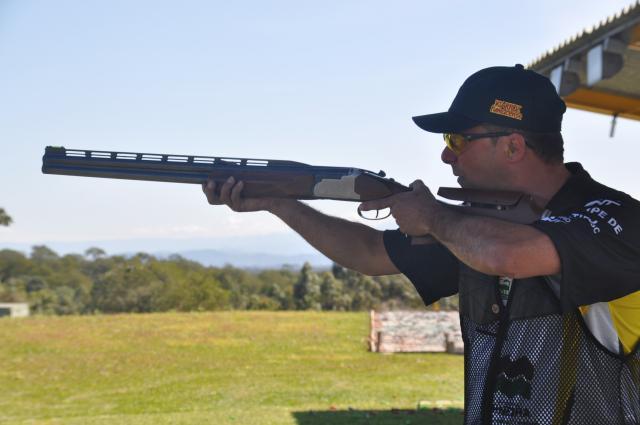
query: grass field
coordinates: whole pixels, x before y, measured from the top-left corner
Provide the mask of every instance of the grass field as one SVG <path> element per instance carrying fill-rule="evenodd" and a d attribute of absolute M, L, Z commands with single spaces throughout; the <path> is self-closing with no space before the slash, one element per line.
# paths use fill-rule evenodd
<path fill-rule="evenodd" d="M 368 315 L 363 313 L 265 312 L 222 312 L 218 313 L 47 317 L 0 319 L 0 424 L 282 424 L 305 425 L 336 424 L 462 424 L 463 356 L 440 354 L 381 355 L 367 352 Z M 433 401 L 448 400 L 453 402 L 450 409 L 414 410 L 420 400 Z"/>

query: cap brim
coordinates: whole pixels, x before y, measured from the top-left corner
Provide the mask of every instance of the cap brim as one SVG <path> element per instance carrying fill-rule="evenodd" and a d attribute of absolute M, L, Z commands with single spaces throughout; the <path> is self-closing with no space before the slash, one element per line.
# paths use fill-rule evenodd
<path fill-rule="evenodd" d="M 440 113 L 418 116 L 412 118 L 415 123 L 422 129 L 429 132 L 438 133 L 453 133 L 463 131 L 476 126 L 480 123 L 461 115 L 449 112 Z"/>

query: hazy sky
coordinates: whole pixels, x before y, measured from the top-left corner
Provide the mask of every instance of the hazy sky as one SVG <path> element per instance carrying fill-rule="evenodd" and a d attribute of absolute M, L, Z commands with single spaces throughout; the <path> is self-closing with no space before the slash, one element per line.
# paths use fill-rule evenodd
<path fill-rule="evenodd" d="M 2 145 L 0 173 L 0 204 L 16 221 L 11 227 L 0 227 L 0 248 L 15 243 L 44 243 L 59 241 L 131 240 L 132 249 L 150 249 L 146 246 L 135 246 L 137 240 L 181 239 L 183 245 L 205 246 L 218 238 L 288 233 L 287 227 L 266 213 L 238 214 L 208 205 L 198 186 L 44 175 L 40 171 L 42 154 L 47 144 L 86 149 L 282 159 L 321 164 L 381 170 L 405 184 L 421 177 L 432 188 L 456 184 L 447 167 L 440 163 L 441 137 L 418 130 L 410 116 L 447 110 L 462 81 L 471 73 L 486 66 L 528 63 L 557 44 L 628 5 L 630 1 L 423 1 L 253 1 L 59 1 L 0 0 L 0 138 Z M 610 117 L 569 110 L 564 121 L 567 160 L 580 160 L 596 179 L 640 197 L 640 187 L 633 177 L 639 152 L 640 122 L 619 119 L 615 139 L 608 138 Z M 356 220 L 355 203 L 316 201 L 312 204 L 325 212 Z M 392 220 L 376 226 L 393 227 Z"/>

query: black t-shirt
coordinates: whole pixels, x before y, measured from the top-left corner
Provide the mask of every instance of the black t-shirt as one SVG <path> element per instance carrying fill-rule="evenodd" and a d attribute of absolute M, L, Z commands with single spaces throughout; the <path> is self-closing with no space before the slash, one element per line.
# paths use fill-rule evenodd
<path fill-rule="evenodd" d="M 640 203 L 626 193 L 612 189 L 593 180 L 585 170 L 577 163 L 571 163 L 566 165 L 573 175 L 547 205 L 547 209 L 542 219 L 534 223 L 534 227 L 548 235 L 553 242 L 561 260 L 561 296 L 563 307 L 568 308 L 613 300 L 640 290 Z"/>
<path fill-rule="evenodd" d="M 413 239 L 405 235 L 398 230 L 389 230 L 384 232 L 383 237 L 386 250 L 392 262 L 412 283 L 421 297 L 425 305 L 429 305 L 441 298 L 449 296 L 458 292 L 458 282 L 459 264 L 458 260 L 448 249 L 438 242 L 422 243 L 412 243 Z"/>
<path fill-rule="evenodd" d="M 561 262 L 560 298 L 564 309 L 616 299 L 640 290 L 640 203 L 628 195 L 594 181 L 579 163 L 568 163 L 566 168 L 573 174 L 551 200 L 543 217 L 531 225 L 549 236 L 557 249 Z M 394 265 L 411 280 L 425 303 L 429 304 L 442 297 L 452 295 L 458 291 L 459 261 L 441 243 L 416 244 L 397 230 L 384 232 L 385 249 Z"/>

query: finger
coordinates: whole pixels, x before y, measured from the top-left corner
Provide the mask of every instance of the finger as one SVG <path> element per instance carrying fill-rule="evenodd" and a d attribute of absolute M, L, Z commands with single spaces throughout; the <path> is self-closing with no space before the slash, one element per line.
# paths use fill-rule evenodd
<path fill-rule="evenodd" d="M 216 181 L 211 178 L 210 178 L 201 186 L 203 187 L 203 191 L 206 193 L 214 194 L 215 193 Z"/>
<path fill-rule="evenodd" d="M 364 202 L 359 205 L 358 210 L 362 211 L 379 210 L 391 207 L 394 203 L 393 198 L 390 197 L 382 199 L 369 201 Z"/>
<path fill-rule="evenodd" d="M 227 179 L 227 180 L 223 185 L 221 188 L 220 193 L 220 201 L 225 204 L 230 205 L 231 205 L 230 193 L 231 189 L 235 183 L 235 180 L 233 176 L 232 176 Z"/>
<path fill-rule="evenodd" d="M 409 186 L 412 188 L 412 192 L 415 194 L 423 194 L 427 196 L 429 198 L 434 198 L 434 197 L 429 188 L 420 180 L 416 180 Z"/>
<path fill-rule="evenodd" d="M 243 181 L 239 181 L 233 188 L 231 192 L 231 207 L 235 210 L 239 209 L 241 201 L 241 193 L 244 186 L 244 182 Z"/>
<path fill-rule="evenodd" d="M 208 179 L 207 183 L 203 183 L 203 190 L 206 196 L 208 203 L 212 205 L 217 205 L 221 204 L 221 203 L 215 193 L 216 184 L 214 180 L 212 179 Z"/>
<path fill-rule="evenodd" d="M 411 183 L 409 187 L 412 188 L 415 192 L 415 190 L 424 189 L 422 190 L 427 189 L 426 185 L 423 182 L 423 181 L 418 179 Z"/>

